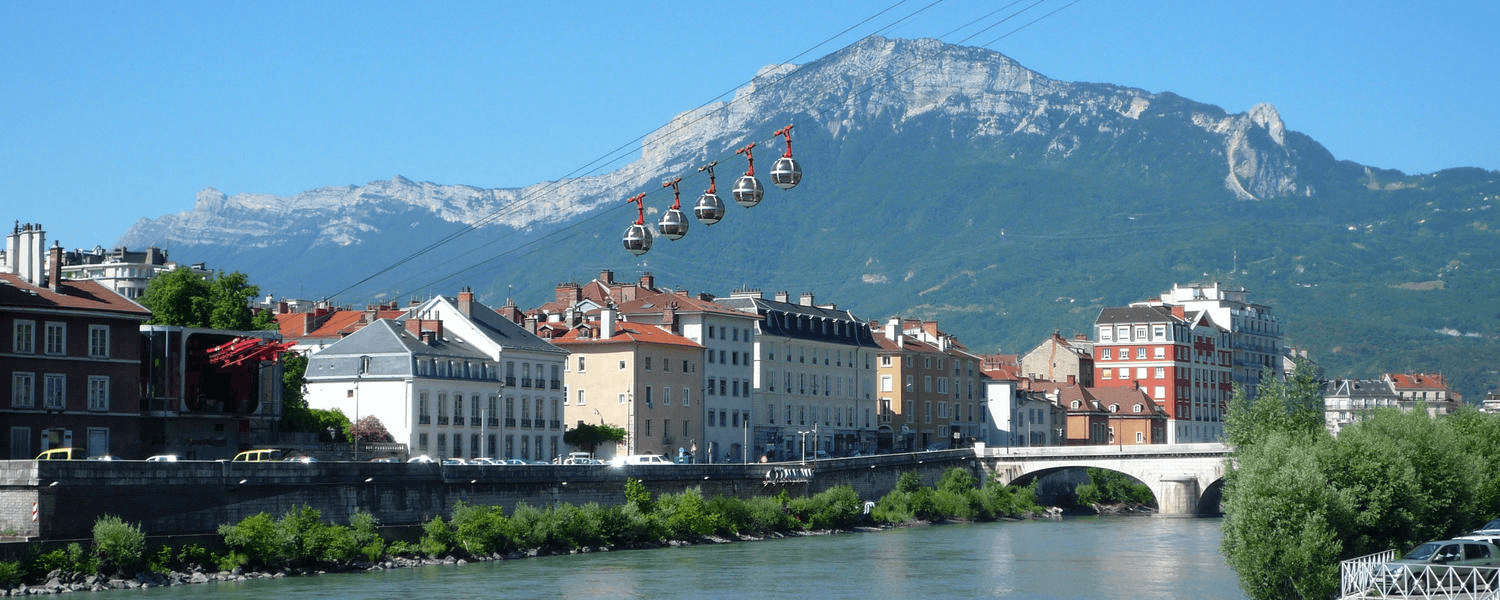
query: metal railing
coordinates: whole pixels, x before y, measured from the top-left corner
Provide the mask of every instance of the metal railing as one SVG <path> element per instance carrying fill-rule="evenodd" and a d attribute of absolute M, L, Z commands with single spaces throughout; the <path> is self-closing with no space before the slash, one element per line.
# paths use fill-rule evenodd
<path fill-rule="evenodd" d="M 1393 563 L 1398 557 L 1394 549 L 1343 561 L 1340 567 L 1340 599 L 1347 600 L 1367 598 L 1439 599 L 1500 600 L 1500 568 Z"/>

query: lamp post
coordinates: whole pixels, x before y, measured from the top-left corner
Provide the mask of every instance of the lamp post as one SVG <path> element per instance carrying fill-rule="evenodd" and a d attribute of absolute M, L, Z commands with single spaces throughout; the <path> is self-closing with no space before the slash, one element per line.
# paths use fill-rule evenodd
<path fill-rule="evenodd" d="M 353 453 L 354 461 L 358 461 L 359 440 L 358 425 L 360 414 L 360 383 L 363 375 L 368 369 L 371 357 L 367 355 L 360 355 L 357 369 L 355 385 L 355 398 L 356 402 L 355 411 L 355 419 L 351 427 L 351 435 L 354 446 Z"/>
<path fill-rule="evenodd" d="M 800 430 L 796 432 L 801 436 L 801 462 L 806 463 L 806 456 L 807 452 L 806 437 L 808 434 L 815 433 L 811 430 Z"/>

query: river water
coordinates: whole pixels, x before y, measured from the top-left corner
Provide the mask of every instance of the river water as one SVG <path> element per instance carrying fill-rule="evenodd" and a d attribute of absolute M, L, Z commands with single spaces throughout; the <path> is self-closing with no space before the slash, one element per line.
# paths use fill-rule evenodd
<path fill-rule="evenodd" d="M 137 598 L 303 599 L 436 598 L 448 600 L 490 598 L 817 598 L 821 600 L 876 600 L 937 597 L 1043 599 L 1244 599 L 1234 574 L 1218 552 L 1220 520 L 1140 517 L 1087 517 L 1053 521 L 1030 521 L 901 528 L 869 533 L 802 537 L 754 542 L 597 553 L 362 573 L 181 586 L 143 591 Z"/>

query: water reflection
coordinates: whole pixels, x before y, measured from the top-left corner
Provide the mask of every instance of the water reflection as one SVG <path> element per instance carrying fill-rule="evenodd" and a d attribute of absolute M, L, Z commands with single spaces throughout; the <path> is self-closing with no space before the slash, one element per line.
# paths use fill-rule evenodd
<path fill-rule="evenodd" d="M 1145 598 L 1243 599 L 1234 576 L 1218 552 L 1219 520 L 1138 517 L 1072 519 L 906 528 L 863 534 L 803 537 L 759 542 L 600 553 L 382 572 L 164 588 L 140 593 L 151 599 L 200 597 L 258 599 L 272 596 L 339 599 L 440 597 L 447 599 L 486 598 L 816 598 L 820 600 L 878 600 L 919 597 L 1140 599 Z"/>

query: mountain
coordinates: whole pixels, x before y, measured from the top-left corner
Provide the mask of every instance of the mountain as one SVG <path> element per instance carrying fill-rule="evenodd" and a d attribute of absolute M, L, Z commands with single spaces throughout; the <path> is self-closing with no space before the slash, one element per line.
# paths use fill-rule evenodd
<path fill-rule="evenodd" d="M 1282 317 L 1289 343 L 1305 349 L 1334 376 L 1375 376 L 1384 371 L 1442 371 L 1471 401 L 1500 386 L 1500 372 L 1492 361 L 1500 334 L 1499 173 L 1463 167 L 1419 176 L 1339 160 L 1311 138 L 1288 127 L 1269 103 L 1238 114 L 1178 96 L 1112 85 L 1053 81 L 995 52 L 933 41 L 868 38 L 809 64 L 766 66 L 730 100 L 685 112 L 645 138 L 638 159 L 612 172 L 509 190 L 393 180 L 312 190 L 289 198 L 204 190 L 191 211 L 138 222 L 119 244 L 168 247 L 174 258 L 247 273 L 267 291 L 291 297 L 328 297 L 350 304 L 454 292 L 465 284 L 493 303 L 511 295 L 523 307 L 549 300 L 558 281 L 588 279 L 607 268 L 626 278 L 650 270 L 659 283 L 723 295 L 738 287 L 807 291 L 874 321 L 894 314 L 935 319 L 978 352 L 1024 352 L 1052 331 L 1085 332 L 1100 308 L 1153 297 L 1177 283 L 1215 282 L 1245 287 Z M 659 181 L 681 175 L 687 207 L 708 183 L 697 167 L 717 159 L 720 195 L 728 206 L 724 221 L 710 228 L 695 220 L 683 240 L 657 239 L 653 251 L 637 258 L 621 250 L 619 236 L 636 215 L 623 199 L 645 191 L 651 219 L 672 200 Z M 728 190 L 746 163 L 732 150 L 755 140 L 766 200 L 750 210 L 732 203 Z M 784 146 L 770 133 L 791 122 L 803 184 L 788 192 L 771 187 L 765 173 Z"/>

